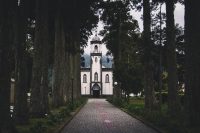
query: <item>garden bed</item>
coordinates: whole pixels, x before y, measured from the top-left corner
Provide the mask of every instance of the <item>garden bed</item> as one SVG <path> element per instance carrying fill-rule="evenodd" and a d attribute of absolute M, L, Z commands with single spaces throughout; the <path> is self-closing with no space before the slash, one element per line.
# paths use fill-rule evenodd
<path fill-rule="evenodd" d="M 16 127 L 19 133 L 59 133 L 64 127 L 79 111 L 85 104 L 87 100 L 86 98 L 82 98 L 81 100 L 76 101 L 75 100 L 73 105 L 71 104 L 69 104 L 65 106 L 61 107 L 57 109 L 51 110 L 49 114 L 46 117 L 42 118 L 32 118 L 30 119 L 28 124 L 24 125 L 17 125 Z"/>

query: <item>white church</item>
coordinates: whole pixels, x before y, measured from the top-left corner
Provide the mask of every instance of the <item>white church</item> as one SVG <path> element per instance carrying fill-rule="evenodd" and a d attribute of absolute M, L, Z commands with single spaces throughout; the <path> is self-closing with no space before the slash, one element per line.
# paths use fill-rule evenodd
<path fill-rule="evenodd" d="M 102 56 L 102 43 L 100 39 L 96 34 L 92 39 L 90 43 L 91 48 L 90 49 L 90 54 L 88 57 L 88 62 L 85 66 L 81 66 L 81 95 L 97 97 L 109 96 L 113 95 L 113 77 L 112 64 L 112 60 L 105 60 L 105 56 Z"/>

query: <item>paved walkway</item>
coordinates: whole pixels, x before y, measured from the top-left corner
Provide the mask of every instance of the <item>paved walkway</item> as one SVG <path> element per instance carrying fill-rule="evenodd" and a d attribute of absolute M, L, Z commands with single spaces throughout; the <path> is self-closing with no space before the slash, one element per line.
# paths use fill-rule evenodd
<path fill-rule="evenodd" d="M 155 133 L 157 132 L 145 125 L 139 121 L 133 118 L 119 109 L 115 107 L 109 103 L 104 99 L 89 99 L 88 102 L 63 130 L 62 133 Z"/>

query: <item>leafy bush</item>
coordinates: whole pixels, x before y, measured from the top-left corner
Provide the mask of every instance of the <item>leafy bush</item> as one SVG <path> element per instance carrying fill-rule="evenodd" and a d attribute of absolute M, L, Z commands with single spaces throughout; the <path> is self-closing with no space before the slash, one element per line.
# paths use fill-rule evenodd
<path fill-rule="evenodd" d="M 17 128 L 19 133 L 43 133 L 52 132 L 52 130 L 56 129 L 56 128 L 60 123 L 64 122 L 66 118 L 70 116 L 70 112 L 71 112 L 76 109 L 81 105 L 87 101 L 87 99 L 86 98 L 82 98 L 78 100 L 75 100 L 73 105 L 70 103 L 65 106 L 61 107 L 57 109 L 51 110 L 49 114 L 44 118 L 34 119 L 30 119 L 30 123 L 27 125 L 18 125 Z"/>
<path fill-rule="evenodd" d="M 168 92 L 163 92 L 161 93 L 162 97 L 162 103 L 164 103 L 164 104 L 168 102 Z M 183 106 L 184 103 L 184 94 L 182 93 L 179 94 L 180 101 Z M 160 95 L 157 91 L 155 94 L 156 99 L 159 100 L 159 95 Z"/>
<path fill-rule="evenodd" d="M 106 100 L 118 107 L 123 108 L 121 107 L 126 107 L 127 105 L 127 103 L 125 102 L 126 101 L 120 98 L 116 98 L 112 97 L 114 98 L 109 98 Z"/>
<path fill-rule="evenodd" d="M 162 97 L 162 103 L 167 103 L 168 101 L 168 92 L 163 92 L 161 93 Z M 160 93 L 156 92 L 158 93 L 155 93 L 155 96 L 158 101 L 159 99 Z"/>
<path fill-rule="evenodd" d="M 143 113 L 144 107 L 143 105 L 139 105 L 129 104 L 127 107 L 128 111 L 132 113 L 134 113 L 138 115 L 142 115 L 144 112 Z"/>
<path fill-rule="evenodd" d="M 47 128 L 43 122 L 39 121 L 33 125 L 30 129 L 30 133 L 42 133 L 46 132 Z"/>
<path fill-rule="evenodd" d="M 72 102 L 69 102 L 69 105 L 68 103 L 67 108 L 71 111 L 72 111 L 78 107 L 83 104 L 87 101 L 87 98 L 81 98 L 77 100 L 74 100 L 72 105 Z"/>

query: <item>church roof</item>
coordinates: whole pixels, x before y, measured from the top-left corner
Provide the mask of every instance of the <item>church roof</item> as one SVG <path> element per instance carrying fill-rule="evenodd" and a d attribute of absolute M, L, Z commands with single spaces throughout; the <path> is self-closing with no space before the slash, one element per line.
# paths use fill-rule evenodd
<path fill-rule="evenodd" d="M 113 63 L 111 58 L 107 58 L 107 56 L 103 55 L 102 58 L 102 68 L 112 68 L 112 63 Z M 82 68 L 86 68 L 90 68 L 90 62 L 91 60 L 90 55 L 86 54 L 82 55 L 83 58 L 84 56 L 84 65 L 86 66 L 83 67 L 82 65 Z"/>
<path fill-rule="evenodd" d="M 92 39 L 92 41 L 100 41 L 100 39 L 96 34 Z"/>

